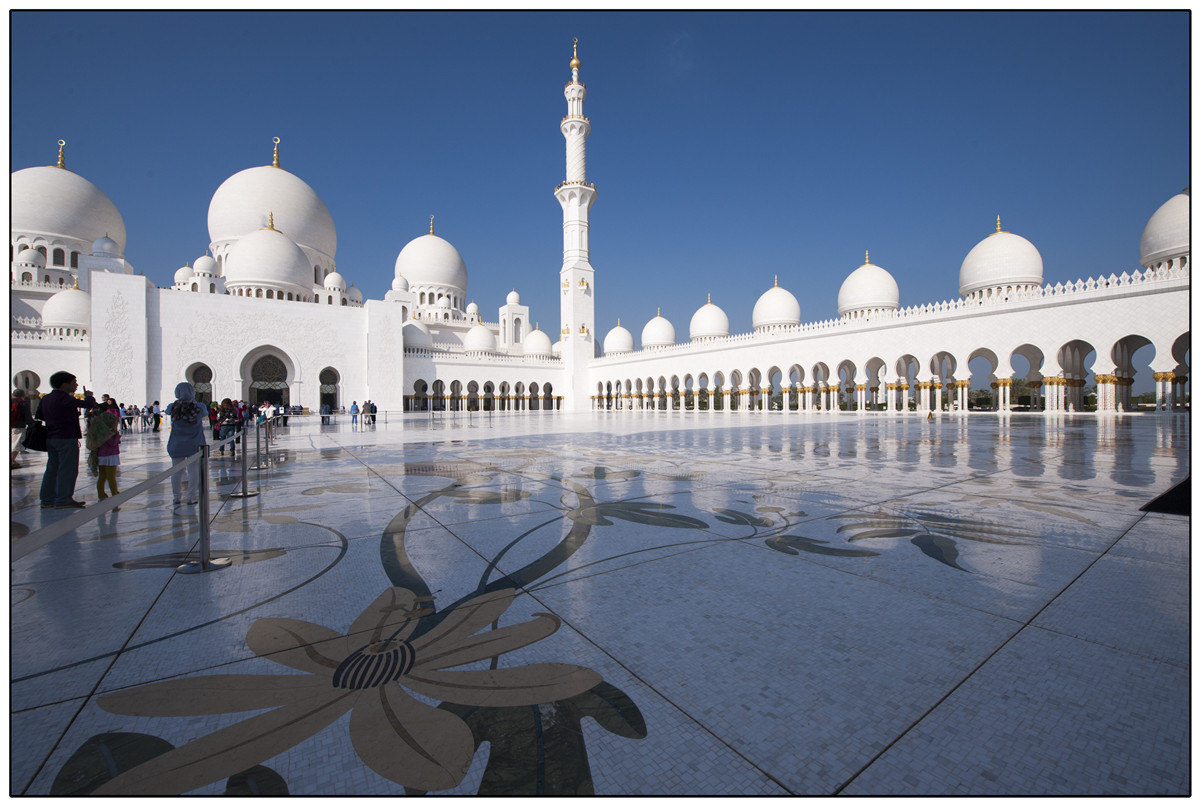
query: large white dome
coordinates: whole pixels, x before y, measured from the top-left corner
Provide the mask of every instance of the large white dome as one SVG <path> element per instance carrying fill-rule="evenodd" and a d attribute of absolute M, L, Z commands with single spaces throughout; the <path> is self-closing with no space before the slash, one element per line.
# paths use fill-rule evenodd
<path fill-rule="evenodd" d="M 425 234 L 411 241 L 400 251 L 395 263 L 395 276 L 405 276 L 412 286 L 433 285 L 451 287 L 463 292 L 467 290 L 467 271 L 461 255 L 449 242 L 433 234 Z"/>
<path fill-rule="evenodd" d="M 117 244 L 119 252 L 124 250 L 126 233 L 122 217 L 113 202 L 92 183 L 67 169 L 54 166 L 39 166 L 16 171 L 11 176 L 11 232 L 16 233 L 42 234 L 53 240 L 56 236 L 80 240 L 90 244 L 106 235 Z"/>
<path fill-rule="evenodd" d="M 533 356 L 548 357 L 552 355 L 553 351 L 553 346 L 548 335 L 536 327 L 534 330 L 527 334 L 523 343 L 524 351 L 526 355 Z"/>
<path fill-rule="evenodd" d="M 675 344 L 675 330 L 672 324 L 666 318 L 661 316 L 661 310 L 657 315 L 646 323 L 642 331 L 641 338 L 642 348 L 669 346 Z"/>
<path fill-rule="evenodd" d="M 776 284 L 761 295 L 755 304 L 752 313 L 752 325 L 755 330 L 762 328 L 781 326 L 794 326 L 800 324 L 801 310 L 798 302 L 794 295 L 778 285 L 776 279 Z"/>
<path fill-rule="evenodd" d="M 306 299 L 312 296 L 311 269 L 307 257 L 297 244 L 280 231 L 272 229 L 259 229 L 240 238 L 229 254 L 224 273 L 227 288 L 234 289 L 241 287 L 260 287 L 293 292 Z"/>
<path fill-rule="evenodd" d="M 1146 225 L 1141 236 L 1140 247 L 1140 261 L 1142 265 L 1148 267 L 1168 259 L 1172 259 L 1190 253 L 1190 188 L 1174 196 L 1157 209 Z"/>
<path fill-rule="evenodd" d="M 214 244 L 247 236 L 268 223 L 268 213 L 273 214 L 275 227 L 295 243 L 334 258 L 337 244 L 335 227 L 328 209 L 319 196 L 302 180 L 285 170 L 271 166 L 259 166 L 241 171 L 226 179 L 212 196 L 208 212 L 209 240 Z"/>
<path fill-rule="evenodd" d="M 477 324 L 469 330 L 464 339 L 464 347 L 466 352 L 477 352 L 492 353 L 496 352 L 497 344 L 495 336 L 490 329 L 481 324 Z"/>
<path fill-rule="evenodd" d="M 86 330 L 90 329 L 90 294 L 77 288 L 71 288 L 56 293 L 47 300 L 42 311 L 42 327 L 47 328 L 75 328 Z"/>
<path fill-rule="evenodd" d="M 690 320 L 689 331 L 689 337 L 692 339 L 728 336 L 730 330 L 728 317 L 721 308 L 711 303 L 711 298 L 709 301 L 695 312 Z"/>
<path fill-rule="evenodd" d="M 422 322 L 415 320 L 407 320 L 402 327 L 402 340 L 405 348 L 431 349 L 433 344 L 432 335 L 428 327 Z"/>
<path fill-rule="evenodd" d="M 620 324 L 618 319 L 617 325 L 608 332 L 605 337 L 603 343 L 603 351 L 605 355 L 616 354 L 630 352 L 634 351 L 634 340 L 631 332 Z"/>
<path fill-rule="evenodd" d="M 842 315 L 859 310 L 896 310 L 899 306 L 899 289 L 894 277 L 882 267 L 869 263 L 869 260 L 851 273 L 842 284 L 838 294 L 838 314 Z"/>
<path fill-rule="evenodd" d="M 1031 242 L 1016 234 L 997 230 L 976 245 L 968 254 L 961 265 L 959 281 L 961 296 L 966 297 L 973 292 L 989 288 L 1002 288 L 1008 286 L 1040 286 L 1043 279 L 1043 263 L 1040 254 Z"/>

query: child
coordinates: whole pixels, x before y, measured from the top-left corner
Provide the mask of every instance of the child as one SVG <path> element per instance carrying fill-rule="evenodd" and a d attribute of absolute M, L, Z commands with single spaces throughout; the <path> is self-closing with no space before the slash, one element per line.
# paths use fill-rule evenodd
<path fill-rule="evenodd" d="M 116 476 L 119 463 L 120 444 L 121 438 L 117 416 L 110 411 L 103 411 L 92 418 L 87 428 L 86 445 L 89 451 L 88 465 L 98 472 L 97 493 L 99 499 L 107 498 L 103 488 L 107 482 L 112 495 L 118 494 Z"/>

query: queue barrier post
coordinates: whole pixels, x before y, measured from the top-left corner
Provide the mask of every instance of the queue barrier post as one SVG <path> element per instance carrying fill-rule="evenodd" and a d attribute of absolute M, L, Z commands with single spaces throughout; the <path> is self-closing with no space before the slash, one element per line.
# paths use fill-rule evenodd
<path fill-rule="evenodd" d="M 250 493 L 247 488 L 248 473 L 247 442 L 241 438 L 245 428 L 241 428 L 234 437 L 235 441 L 241 441 L 242 445 L 241 458 L 241 491 L 232 493 L 228 496 L 231 498 L 240 498 L 244 499 L 257 496 L 260 493 L 256 490 Z"/>
<path fill-rule="evenodd" d="M 199 543 L 199 560 L 190 561 L 178 567 L 178 572 L 186 574 L 203 573 L 230 567 L 233 561 L 227 557 L 214 559 L 210 557 L 209 504 L 209 445 L 203 444 L 199 448 L 200 458 L 199 488 L 198 495 L 198 512 L 200 536 Z"/>

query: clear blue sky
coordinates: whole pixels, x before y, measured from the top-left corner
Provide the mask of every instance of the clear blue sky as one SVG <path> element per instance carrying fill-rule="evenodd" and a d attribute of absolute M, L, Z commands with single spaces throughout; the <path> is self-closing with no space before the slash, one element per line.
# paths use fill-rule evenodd
<path fill-rule="evenodd" d="M 659 305 L 684 340 L 691 315 L 710 291 L 737 331 L 749 330 L 752 304 L 775 276 L 800 299 L 804 321 L 835 317 L 837 288 L 867 251 L 898 279 L 902 305 L 955 298 L 961 259 L 994 228 L 995 216 L 1039 247 L 1049 282 L 1137 268 L 1140 231 L 1157 206 L 1189 184 L 1189 14 L 1177 11 L 1152 13 L 469 13 L 12 13 L 12 168 L 54 163 L 59 138 L 67 139 L 68 167 L 100 186 L 125 216 L 129 261 L 161 287 L 171 283 L 174 270 L 205 252 L 208 201 L 223 179 L 244 168 L 270 163 L 272 136 L 281 136 L 282 166 L 306 180 L 327 203 L 338 230 L 337 268 L 372 299 L 388 291 L 397 253 L 437 215 L 437 231 L 461 251 L 470 275 L 468 295 L 490 320 L 513 284 L 549 333 L 557 327 L 562 215 L 551 191 L 564 177 L 564 144 L 559 129 L 572 35 L 578 36 L 592 132 L 588 145 L 589 178 L 599 188 L 590 228 L 600 333 L 620 319 L 637 335 Z"/>

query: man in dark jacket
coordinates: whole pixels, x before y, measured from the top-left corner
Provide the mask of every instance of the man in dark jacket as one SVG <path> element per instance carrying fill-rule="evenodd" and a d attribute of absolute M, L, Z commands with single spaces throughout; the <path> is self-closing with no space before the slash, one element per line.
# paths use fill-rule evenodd
<path fill-rule="evenodd" d="M 78 472 L 79 441 L 82 436 L 79 421 L 79 409 L 87 410 L 97 405 L 94 397 L 85 388 L 83 401 L 73 396 L 79 386 L 76 377 L 69 372 L 61 371 L 50 376 L 49 382 L 53 390 L 40 402 L 39 416 L 47 424 L 47 464 L 40 491 L 41 506 L 60 508 L 85 507 L 85 503 L 72 499 Z"/>

